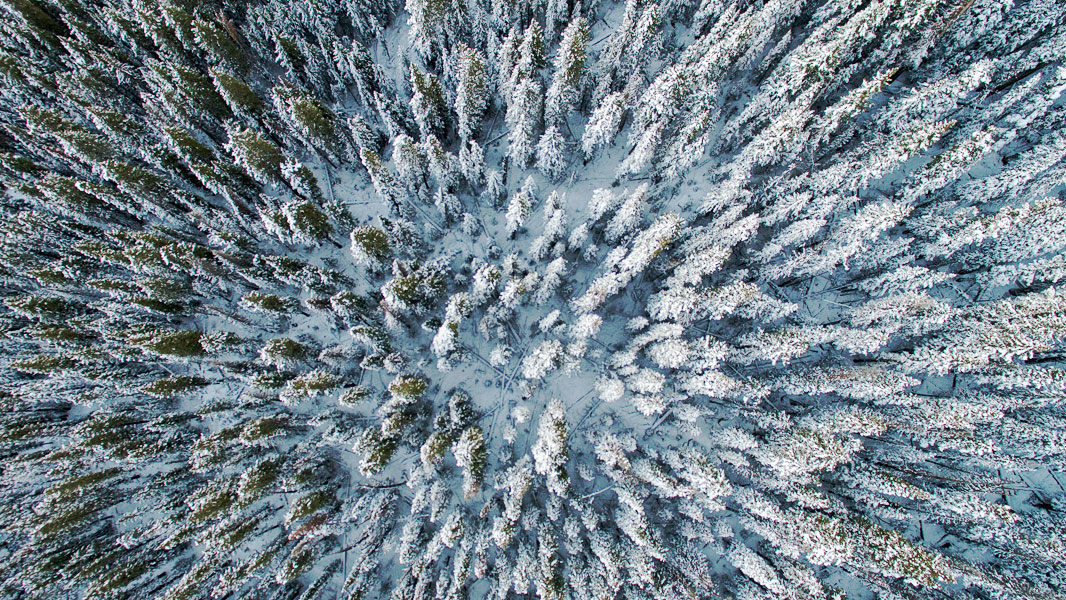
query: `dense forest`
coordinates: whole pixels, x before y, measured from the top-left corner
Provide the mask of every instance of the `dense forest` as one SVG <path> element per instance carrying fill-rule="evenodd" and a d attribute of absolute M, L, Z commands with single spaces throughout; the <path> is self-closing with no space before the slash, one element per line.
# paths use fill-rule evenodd
<path fill-rule="evenodd" d="M 0 0 L 0 598 L 145 599 L 937 600 L 1066 598 L 1066 302 L 1058 288 L 1066 273 L 1066 11 L 1054 0 Z"/>

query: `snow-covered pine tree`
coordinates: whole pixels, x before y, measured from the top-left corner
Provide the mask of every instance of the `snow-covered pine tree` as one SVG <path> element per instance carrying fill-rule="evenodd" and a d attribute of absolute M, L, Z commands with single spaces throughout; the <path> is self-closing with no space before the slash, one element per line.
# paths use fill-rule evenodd
<path fill-rule="evenodd" d="M 490 96 L 489 77 L 485 58 L 481 53 L 466 46 L 461 46 L 458 51 L 458 79 L 455 100 L 455 109 L 458 119 L 458 132 L 460 137 L 465 140 L 469 140 L 478 129 L 482 115 L 491 102 Z"/>
<path fill-rule="evenodd" d="M 570 21 L 563 33 L 554 63 L 554 76 L 546 94 L 545 109 L 545 118 L 550 124 L 566 118 L 581 100 L 582 85 L 587 59 L 586 55 L 589 35 L 587 22 L 584 17 L 579 16 Z"/>

